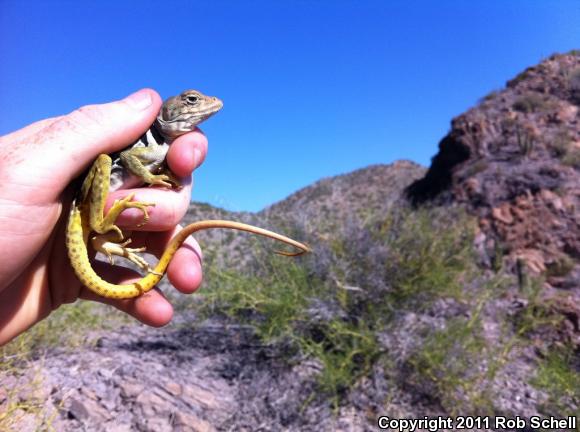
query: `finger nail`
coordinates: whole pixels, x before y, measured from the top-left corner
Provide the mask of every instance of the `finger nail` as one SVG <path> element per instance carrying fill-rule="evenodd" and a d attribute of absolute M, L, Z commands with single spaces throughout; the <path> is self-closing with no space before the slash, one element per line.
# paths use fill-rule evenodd
<path fill-rule="evenodd" d="M 150 94 L 148 90 L 140 90 L 128 96 L 125 100 L 132 107 L 137 110 L 143 110 L 149 107 L 152 103 L 152 99 Z"/>

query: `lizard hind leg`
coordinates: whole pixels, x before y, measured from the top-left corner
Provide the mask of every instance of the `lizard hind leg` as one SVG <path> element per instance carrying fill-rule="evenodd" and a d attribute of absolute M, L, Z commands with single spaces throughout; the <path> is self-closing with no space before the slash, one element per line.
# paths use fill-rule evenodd
<path fill-rule="evenodd" d="M 137 254 L 146 251 L 146 247 L 134 248 L 128 248 L 127 245 L 131 243 L 131 239 L 128 239 L 122 243 L 114 242 L 111 234 L 104 234 L 102 235 L 97 235 L 91 238 L 91 242 L 94 249 L 107 257 L 111 265 L 114 265 L 114 255 L 125 258 L 140 268 L 141 270 L 158 275 L 161 275 L 155 271 L 144 258 Z"/>
<path fill-rule="evenodd" d="M 132 208 L 137 208 L 143 212 L 143 221 L 136 226 L 143 226 L 149 220 L 148 207 L 155 206 L 155 203 L 132 201 L 134 194 L 133 192 L 122 199 L 116 200 L 101 222 L 100 227 L 105 234 L 101 234 L 94 236 L 91 240 L 94 249 L 102 253 L 108 257 L 110 263 L 113 265 L 113 255 L 120 256 L 125 258 L 137 265 L 140 269 L 149 273 L 157 274 L 144 258 L 137 254 L 146 251 L 146 247 L 136 248 L 130 248 L 126 247 L 131 241 L 130 237 L 121 243 L 124 237 L 123 233 L 119 227 L 115 224 L 117 218 L 125 209 Z M 117 237 L 115 242 L 113 236 Z"/>
<path fill-rule="evenodd" d="M 84 204 L 88 201 L 89 207 L 89 222 L 91 230 L 100 234 L 104 234 L 110 231 L 114 231 L 117 235 L 119 241 L 123 241 L 123 235 L 121 230 L 115 223 L 119 215 L 127 208 L 139 208 L 143 213 L 143 221 L 139 226 L 145 225 L 149 218 L 147 208 L 155 205 L 154 203 L 138 202 L 133 202 L 134 192 L 124 198 L 116 201 L 105 215 L 105 205 L 109 192 L 112 159 L 107 155 L 102 154 L 97 159 L 92 166 L 81 188 L 81 199 Z"/>

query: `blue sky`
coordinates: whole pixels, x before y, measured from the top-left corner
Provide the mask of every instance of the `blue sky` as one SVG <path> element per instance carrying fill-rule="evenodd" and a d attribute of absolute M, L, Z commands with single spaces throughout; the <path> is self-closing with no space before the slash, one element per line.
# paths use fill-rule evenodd
<path fill-rule="evenodd" d="M 448 131 L 450 119 L 474 105 L 484 95 L 503 86 L 514 74 L 554 53 L 580 48 L 580 1 L 489 0 L 481 1 L 321 1 L 249 1 L 118 1 L 0 0 L 0 135 L 35 121 L 70 111 L 81 105 L 118 99 L 142 87 L 153 87 L 165 98 L 192 87 L 224 99 L 225 109 L 202 126 L 211 144 L 205 165 L 196 172 L 193 199 L 235 210 L 258 210 L 319 179 L 374 164 L 409 159 L 428 166 L 440 139 Z"/>

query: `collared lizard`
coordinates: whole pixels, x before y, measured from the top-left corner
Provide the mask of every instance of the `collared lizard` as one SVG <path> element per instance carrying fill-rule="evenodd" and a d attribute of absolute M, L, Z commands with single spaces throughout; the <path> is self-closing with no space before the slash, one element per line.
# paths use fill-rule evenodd
<path fill-rule="evenodd" d="M 185 227 L 171 240 L 156 266 L 152 268 L 138 253 L 144 252 L 146 248 L 128 248 L 131 239 L 125 239 L 122 231 L 115 223 L 118 216 L 127 208 L 136 208 L 143 212 L 142 226 L 149 218 L 147 208 L 156 205 L 152 203 L 133 201 L 133 194 L 115 202 L 108 212 L 104 214 L 106 199 L 111 190 L 145 184 L 167 187 L 179 187 L 179 181 L 168 168 L 165 158 L 171 143 L 177 137 L 195 129 L 197 125 L 221 109 L 224 104 L 218 98 L 207 96 L 195 90 L 187 90 L 178 96 L 172 97 L 164 102 L 155 122 L 140 140 L 120 152 L 109 155 L 101 154 L 91 166 L 71 207 L 66 232 L 66 244 L 71 265 L 76 275 L 83 285 L 103 297 L 120 299 L 136 297 L 150 290 L 160 281 L 176 251 L 189 235 L 197 231 L 213 228 L 227 228 L 245 231 L 277 240 L 297 248 L 298 252 L 275 251 L 281 255 L 294 256 L 310 251 L 307 246 L 280 234 L 242 223 L 220 220 L 207 220 L 193 223 Z M 89 260 L 88 245 L 89 239 L 95 250 L 104 253 L 113 263 L 113 255 L 123 256 L 148 273 L 140 280 L 130 284 L 116 285 L 103 280 L 93 269 Z"/>

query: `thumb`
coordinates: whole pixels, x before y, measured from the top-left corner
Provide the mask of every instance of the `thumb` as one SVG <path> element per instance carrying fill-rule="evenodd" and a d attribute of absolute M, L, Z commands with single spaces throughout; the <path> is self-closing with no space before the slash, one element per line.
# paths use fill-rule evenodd
<path fill-rule="evenodd" d="M 84 106 L 65 116 L 59 118 L 43 132 L 48 132 L 45 140 L 46 150 L 54 151 L 57 158 L 63 163 L 64 174 L 69 174 L 69 181 L 81 173 L 100 153 L 109 153 L 120 150 L 136 141 L 153 123 L 160 109 L 161 99 L 157 93 L 150 89 L 143 89 L 121 100 L 105 104 Z"/>

